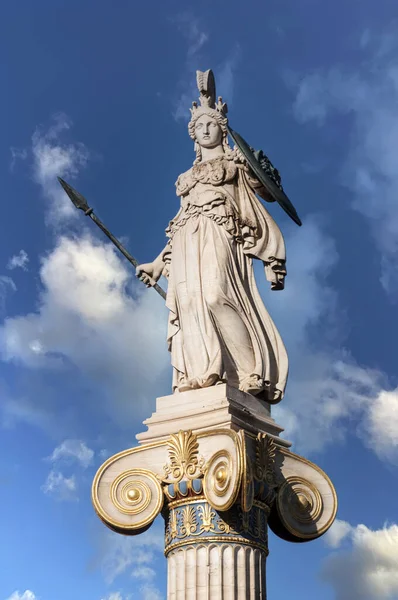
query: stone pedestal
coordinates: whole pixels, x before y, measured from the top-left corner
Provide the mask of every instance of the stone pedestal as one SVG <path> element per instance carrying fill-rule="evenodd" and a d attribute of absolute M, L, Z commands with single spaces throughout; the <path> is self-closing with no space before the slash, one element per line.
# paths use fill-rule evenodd
<path fill-rule="evenodd" d="M 160 512 L 165 520 L 165 553 L 168 560 L 168 600 L 233 600 L 266 599 L 265 564 L 268 553 L 267 526 L 284 539 L 295 542 L 309 541 L 322 535 L 331 525 L 335 517 L 337 506 L 335 491 L 328 477 L 317 466 L 289 450 L 290 443 L 279 437 L 283 430 L 271 417 L 269 405 L 252 396 L 225 385 L 187 392 L 157 399 L 156 411 L 145 423 L 147 431 L 137 435 L 140 445 L 109 458 L 98 471 L 94 480 L 92 496 L 96 512 L 106 525 L 119 533 L 138 534 L 146 530 Z"/>

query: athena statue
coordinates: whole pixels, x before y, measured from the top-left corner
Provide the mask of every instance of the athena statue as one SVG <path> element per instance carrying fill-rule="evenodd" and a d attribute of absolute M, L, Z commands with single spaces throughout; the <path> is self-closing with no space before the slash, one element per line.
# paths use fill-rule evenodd
<path fill-rule="evenodd" d="M 213 72 L 198 72 L 197 77 L 201 103 L 193 103 L 188 130 L 194 144 L 196 156 L 192 167 L 177 178 L 176 192 L 181 201 L 178 213 L 170 222 L 166 232 L 169 241 L 154 262 L 137 266 L 137 275 L 148 287 L 163 274 L 169 279 L 166 304 L 169 311 L 168 342 L 173 370 L 173 392 L 181 392 L 225 383 L 271 403 L 279 402 L 283 398 L 288 372 L 288 361 L 284 344 L 258 292 L 253 271 L 253 259 L 261 260 L 265 268 L 265 275 L 273 290 L 283 290 L 286 271 L 286 259 L 284 239 L 279 228 L 259 198 L 271 202 L 278 198 L 271 191 L 276 189 L 290 204 L 281 187 L 279 174 L 261 151 L 256 153 L 228 126 L 227 107 L 220 97 L 216 100 Z M 233 148 L 229 145 L 228 133 L 239 143 Z M 258 177 L 259 167 L 264 176 Z"/>

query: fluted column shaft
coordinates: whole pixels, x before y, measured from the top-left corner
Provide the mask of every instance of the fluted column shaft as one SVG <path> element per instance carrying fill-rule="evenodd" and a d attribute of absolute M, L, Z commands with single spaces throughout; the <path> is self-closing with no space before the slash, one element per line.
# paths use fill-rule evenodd
<path fill-rule="evenodd" d="M 265 552 L 253 547 L 237 544 L 199 544 L 195 546 L 186 546 L 171 552 L 168 556 L 168 600 L 266 600 L 265 578 L 266 558 Z"/>

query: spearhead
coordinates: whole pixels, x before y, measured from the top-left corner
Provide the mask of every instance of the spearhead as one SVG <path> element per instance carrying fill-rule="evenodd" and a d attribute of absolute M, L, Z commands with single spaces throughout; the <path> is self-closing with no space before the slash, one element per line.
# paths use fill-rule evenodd
<path fill-rule="evenodd" d="M 85 198 L 71 186 L 60 177 L 57 178 L 59 182 L 65 191 L 76 208 L 83 210 L 88 215 L 88 211 L 92 211 L 89 206 Z"/>

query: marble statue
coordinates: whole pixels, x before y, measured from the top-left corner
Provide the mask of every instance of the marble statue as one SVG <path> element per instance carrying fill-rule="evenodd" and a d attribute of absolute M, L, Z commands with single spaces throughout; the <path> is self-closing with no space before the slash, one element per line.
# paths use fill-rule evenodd
<path fill-rule="evenodd" d="M 216 103 L 214 78 L 211 71 L 203 72 L 197 71 L 197 78 L 201 104 L 193 103 L 188 130 L 194 144 L 196 156 L 192 167 L 177 178 L 176 191 L 181 201 L 180 209 L 166 230 L 168 242 L 155 261 L 137 266 L 137 276 L 149 287 L 163 275 L 168 278 L 167 305 L 169 311 L 168 342 L 173 370 L 173 392 L 181 392 L 225 383 L 272 403 L 278 402 L 283 398 L 288 372 L 288 358 L 283 342 L 260 297 L 253 274 L 253 259 L 261 259 L 265 268 L 265 275 L 273 290 L 283 290 L 286 271 L 286 257 L 284 240 L 281 231 L 259 198 L 271 203 L 275 199 L 256 176 L 238 146 L 231 148 L 228 141 L 227 107 L 220 97 Z"/>

